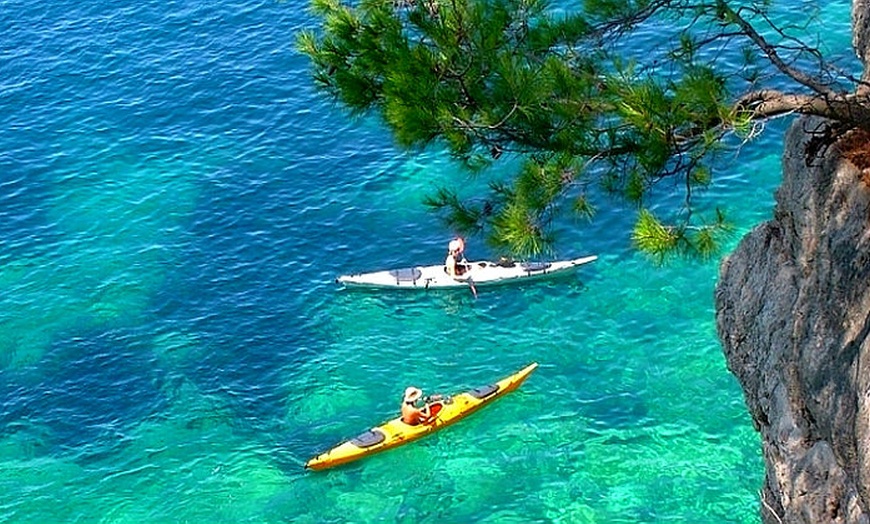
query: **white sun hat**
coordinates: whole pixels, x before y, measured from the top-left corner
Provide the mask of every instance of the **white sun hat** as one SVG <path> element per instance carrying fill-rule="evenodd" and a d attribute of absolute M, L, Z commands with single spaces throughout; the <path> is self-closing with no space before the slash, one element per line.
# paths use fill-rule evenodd
<path fill-rule="evenodd" d="M 422 397 L 422 390 L 415 387 L 409 387 L 405 390 L 404 397 L 404 403 L 412 403 L 416 401 Z"/>

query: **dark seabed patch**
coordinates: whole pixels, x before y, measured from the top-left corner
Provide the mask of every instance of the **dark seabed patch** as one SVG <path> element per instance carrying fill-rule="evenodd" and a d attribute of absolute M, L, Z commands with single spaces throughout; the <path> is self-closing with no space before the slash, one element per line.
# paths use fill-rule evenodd
<path fill-rule="evenodd" d="M 158 386 L 160 382 L 149 346 L 128 332 L 119 331 L 95 332 L 63 338 L 55 343 L 40 365 L 41 381 L 29 384 L 25 389 L 16 387 L 12 381 L 5 386 L 16 391 L 6 404 L 8 424 L 25 421 L 43 425 L 51 430 L 53 449 L 57 452 L 73 451 L 83 446 L 99 442 L 102 448 L 123 442 L 127 429 L 165 407 L 165 399 Z"/>

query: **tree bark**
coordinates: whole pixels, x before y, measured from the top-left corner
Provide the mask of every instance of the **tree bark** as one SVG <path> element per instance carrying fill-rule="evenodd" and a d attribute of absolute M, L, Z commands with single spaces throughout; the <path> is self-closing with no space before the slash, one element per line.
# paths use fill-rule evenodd
<path fill-rule="evenodd" d="M 861 94 L 828 94 L 806 95 L 787 93 L 774 90 L 762 90 L 746 94 L 740 98 L 735 105 L 736 110 L 750 111 L 755 119 L 765 119 L 790 113 L 796 113 L 811 116 L 817 116 L 846 123 L 850 127 L 857 127 L 870 130 L 870 92 Z"/>

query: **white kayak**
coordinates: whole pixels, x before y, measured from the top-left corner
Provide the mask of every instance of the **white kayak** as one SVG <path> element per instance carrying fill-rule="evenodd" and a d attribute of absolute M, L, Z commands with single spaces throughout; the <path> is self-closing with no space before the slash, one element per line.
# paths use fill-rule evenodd
<path fill-rule="evenodd" d="M 571 270 L 576 267 L 597 260 L 596 255 L 569 260 L 548 262 L 519 262 L 499 263 L 487 261 L 464 262 L 469 269 L 459 277 L 454 278 L 447 275 L 444 265 L 422 266 L 365 273 L 359 273 L 340 276 L 335 280 L 339 283 L 354 287 L 422 289 L 466 287 L 472 284 L 478 286 L 528 280 L 557 275 Z"/>

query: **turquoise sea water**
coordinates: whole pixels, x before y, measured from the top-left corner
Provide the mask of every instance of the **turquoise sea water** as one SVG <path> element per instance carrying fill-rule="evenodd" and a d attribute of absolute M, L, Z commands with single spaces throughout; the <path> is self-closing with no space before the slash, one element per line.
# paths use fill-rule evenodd
<path fill-rule="evenodd" d="M 728 372 L 715 334 L 712 295 L 719 262 L 680 262 L 659 269 L 632 250 L 628 238 L 634 211 L 619 205 L 601 212 L 593 224 L 563 224 L 559 256 L 600 255 L 600 259 L 571 276 L 530 285 L 469 291 L 395 294 L 341 290 L 331 280 L 340 273 L 441 261 L 450 234 L 420 203 L 436 184 L 464 181 L 456 166 L 440 151 L 401 153 L 375 118 L 353 120 L 314 91 L 305 60 L 292 47 L 294 32 L 312 23 L 301 0 L 208 3 L 191 1 L 29 2 L 6 0 L 0 6 L 0 522 L 42 523 L 287 522 L 566 522 L 756 522 L 762 469 L 759 446 L 736 382 Z M 309 457 L 394 415 L 406 385 L 447 393 L 485 384 L 535 360 L 541 366 L 520 390 L 456 426 L 411 445 L 327 472 L 309 474 L 300 466 Z M 782 120 L 719 167 L 709 204 L 725 202 L 739 236 L 770 215 L 780 170 Z M 848 46 L 848 2 L 827 3 L 824 26 L 842 39 L 829 44 L 839 54 Z M 470 239 L 468 253 L 477 259 L 489 256 L 479 239 Z"/>

